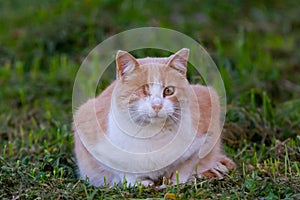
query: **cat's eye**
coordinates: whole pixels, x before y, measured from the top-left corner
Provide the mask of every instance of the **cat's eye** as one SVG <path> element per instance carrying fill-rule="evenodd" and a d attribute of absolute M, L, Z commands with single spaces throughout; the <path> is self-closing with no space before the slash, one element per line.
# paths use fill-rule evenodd
<path fill-rule="evenodd" d="M 165 96 L 169 96 L 174 94 L 175 90 L 176 89 L 172 86 L 169 86 L 165 88 L 163 94 Z"/>

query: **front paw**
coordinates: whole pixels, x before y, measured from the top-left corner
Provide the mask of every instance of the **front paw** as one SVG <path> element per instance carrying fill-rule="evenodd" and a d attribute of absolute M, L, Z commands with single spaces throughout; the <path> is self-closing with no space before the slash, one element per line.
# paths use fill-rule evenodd
<path fill-rule="evenodd" d="M 225 156 L 224 156 L 220 159 L 219 163 L 226 167 L 226 168 L 230 170 L 234 170 L 236 169 L 236 165 L 232 160 Z"/>
<path fill-rule="evenodd" d="M 147 180 L 143 180 L 139 183 L 142 183 L 140 184 L 146 187 L 150 187 L 154 186 L 154 182 L 152 180 L 146 179 Z"/>
<path fill-rule="evenodd" d="M 202 176 L 209 178 L 222 178 L 224 174 L 228 173 L 230 169 L 231 170 L 234 170 L 236 168 L 236 164 L 230 159 L 225 156 L 224 156 L 219 160 L 218 160 L 214 166 L 214 167 L 201 173 Z"/>

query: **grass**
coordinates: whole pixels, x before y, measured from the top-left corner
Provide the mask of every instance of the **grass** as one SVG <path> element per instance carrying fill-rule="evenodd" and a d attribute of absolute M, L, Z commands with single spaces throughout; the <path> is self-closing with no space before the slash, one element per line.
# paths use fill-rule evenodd
<path fill-rule="evenodd" d="M 78 2 L 69 0 L 56 2 L 31 0 L 31 6 L 26 6 L 20 1 L 0 1 L 0 51 L 0 199 L 141 199 L 150 198 L 166 199 L 300 199 L 300 86 L 299 68 L 300 59 L 299 44 L 299 8 L 296 1 L 254 1 L 242 4 L 239 0 L 224 3 L 211 1 L 200 4 L 190 1 L 184 3 L 174 4 L 169 1 L 159 2 L 133 1 L 98 1 L 94 0 Z M 82 60 L 89 50 L 106 38 L 123 30 L 142 26 L 162 26 L 180 31 L 194 38 L 206 47 L 218 66 L 224 81 L 228 98 L 228 109 L 224 132 L 224 150 L 237 164 L 237 170 L 227 175 L 222 180 L 200 178 L 185 184 L 180 184 L 160 190 L 149 187 L 104 187 L 98 188 L 88 185 L 77 178 L 73 152 L 71 96 L 74 78 Z"/>

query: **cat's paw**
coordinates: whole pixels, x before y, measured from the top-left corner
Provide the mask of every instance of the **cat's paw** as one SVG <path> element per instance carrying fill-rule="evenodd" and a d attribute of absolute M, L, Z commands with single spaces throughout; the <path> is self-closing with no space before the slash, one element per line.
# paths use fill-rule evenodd
<path fill-rule="evenodd" d="M 213 168 L 210 169 L 205 171 L 201 173 L 202 178 L 203 177 L 210 178 L 221 178 L 223 177 L 222 174 L 215 169 Z"/>
<path fill-rule="evenodd" d="M 152 180 L 146 179 L 147 180 L 142 180 L 141 182 L 141 186 L 142 185 L 146 187 L 150 187 L 154 186 L 154 182 Z"/>
<path fill-rule="evenodd" d="M 236 164 L 230 159 L 225 156 L 224 156 L 217 162 L 216 162 L 215 166 L 210 169 L 205 171 L 200 174 L 203 176 L 209 178 L 222 178 L 224 174 L 229 172 L 229 170 L 234 170 L 236 168 Z"/>
<path fill-rule="evenodd" d="M 232 160 L 225 156 L 224 156 L 220 159 L 219 163 L 226 167 L 226 168 L 230 170 L 234 170 L 236 169 L 236 165 Z"/>

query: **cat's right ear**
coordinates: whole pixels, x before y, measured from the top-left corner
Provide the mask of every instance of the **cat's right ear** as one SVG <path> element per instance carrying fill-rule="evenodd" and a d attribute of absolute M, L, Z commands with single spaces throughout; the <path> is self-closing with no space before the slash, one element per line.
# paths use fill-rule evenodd
<path fill-rule="evenodd" d="M 117 53 L 116 57 L 117 75 L 117 79 L 119 79 L 123 77 L 125 75 L 131 72 L 137 67 L 139 66 L 139 64 L 135 58 L 132 55 L 125 51 L 119 50 Z"/>

